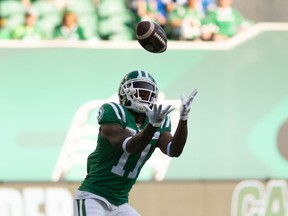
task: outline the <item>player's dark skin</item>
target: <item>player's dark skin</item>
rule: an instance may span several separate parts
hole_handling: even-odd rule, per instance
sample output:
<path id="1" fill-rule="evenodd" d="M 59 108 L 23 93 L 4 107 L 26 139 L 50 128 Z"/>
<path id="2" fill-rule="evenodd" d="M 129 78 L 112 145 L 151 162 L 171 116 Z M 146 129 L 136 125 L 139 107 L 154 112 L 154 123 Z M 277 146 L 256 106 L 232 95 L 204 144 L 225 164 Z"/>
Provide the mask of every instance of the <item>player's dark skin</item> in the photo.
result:
<path id="1" fill-rule="evenodd" d="M 133 154 L 137 154 L 141 153 L 144 149 L 150 142 L 154 134 L 158 130 L 149 123 L 142 131 L 133 136 L 133 134 L 127 129 L 123 128 L 117 124 L 107 124 L 101 126 L 101 136 L 106 139 L 117 149 L 122 150 L 122 144 L 126 138 L 132 136 L 132 138 L 127 142 L 126 149 L 129 153 Z M 187 120 L 179 120 L 177 128 L 174 135 L 167 131 L 161 134 L 158 141 L 158 146 L 164 154 L 167 154 L 167 145 L 172 141 L 170 149 L 170 157 L 179 157 L 181 154 L 185 145 L 187 138 L 188 131 L 187 124 Z M 146 117 L 146 113 L 138 113 L 132 110 L 128 110 L 135 116 L 135 120 L 137 124 L 143 124 Z M 143 99 L 148 99 L 149 93 L 144 91 L 140 91 L 139 96 Z"/>

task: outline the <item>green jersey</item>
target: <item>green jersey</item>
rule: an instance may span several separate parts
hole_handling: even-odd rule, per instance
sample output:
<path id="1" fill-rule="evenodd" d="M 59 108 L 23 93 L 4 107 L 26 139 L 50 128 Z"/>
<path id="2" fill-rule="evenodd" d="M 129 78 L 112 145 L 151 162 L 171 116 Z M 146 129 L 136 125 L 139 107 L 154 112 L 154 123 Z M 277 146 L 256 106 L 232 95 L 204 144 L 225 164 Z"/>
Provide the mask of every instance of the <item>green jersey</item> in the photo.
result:
<path id="1" fill-rule="evenodd" d="M 83 27 L 77 26 L 71 29 L 66 28 L 68 27 L 63 26 L 59 25 L 61 26 L 56 26 L 56 27 L 53 34 L 53 38 L 59 38 L 69 40 L 69 39 L 80 40 L 86 40 L 86 36 L 85 35 Z"/>
<path id="2" fill-rule="evenodd" d="M 46 36 L 45 35 L 40 28 L 39 28 L 35 26 L 34 27 L 22 25 L 17 27 L 12 31 L 12 38 L 15 39 L 27 40 L 28 39 L 37 39 L 35 40 L 45 39 Z"/>
<path id="3" fill-rule="evenodd" d="M 0 28 L 0 40 L 3 39 L 11 39 L 11 35 L 8 29 L 6 28 L 1 28 L 1 25 Z"/>
<path id="4" fill-rule="evenodd" d="M 232 37 L 233 36 L 238 32 L 240 27 L 245 24 L 245 20 L 243 16 L 237 10 L 233 8 L 229 8 L 223 9 L 220 8 L 210 12 L 206 17 L 203 22 L 203 25 L 206 25 L 211 24 L 216 25 L 219 29 L 219 34 L 224 35 L 228 37 Z"/>
<path id="5" fill-rule="evenodd" d="M 142 154 L 131 154 L 122 150 L 117 150 L 106 140 L 101 135 L 101 133 L 98 134 L 97 148 L 89 156 L 87 162 L 87 175 L 79 189 L 82 191 L 87 191 L 103 197 L 113 204 L 117 206 L 128 202 L 128 195 L 132 187 L 135 183 L 142 167 L 152 154 L 157 146 L 157 143 L 161 133 L 167 131 L 171 132 L 171 125 L 170 118 L 167 116 L 162 125 L 155 133 L 151 141 L 141 153 Z M 148 118 L 146 117 L 144 124 L 139 127 L 135 124 L 135 119 L 128 109 L 121 105 L 116 103 L 106 103 L 99 108 L 98 121 L 99 125 L 112 124 L 118 124 L 122 127 L 131 131 L 133 135 L 138 133 L 145 128 L 148 123 Z"/>

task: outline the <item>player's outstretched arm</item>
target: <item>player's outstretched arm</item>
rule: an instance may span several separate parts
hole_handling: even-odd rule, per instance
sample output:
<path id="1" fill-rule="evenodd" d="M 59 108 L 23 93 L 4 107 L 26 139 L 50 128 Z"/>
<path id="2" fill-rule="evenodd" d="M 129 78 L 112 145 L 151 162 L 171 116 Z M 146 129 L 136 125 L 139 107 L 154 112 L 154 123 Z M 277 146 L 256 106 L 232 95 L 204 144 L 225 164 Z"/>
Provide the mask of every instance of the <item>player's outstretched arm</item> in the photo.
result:
<path id="1" fill-rule="evenodd" d="M 134 135 L 127 129 L 121 127 L 120 125 L 116 124 L 106 124 L 101 126 L 101 134 L 104 139 L 108 140 L 109 143 L 119 150 L 123 150 L 132 154 L 136 154 L 141 152 L 149 143 L 157 129 L 158 128 L 156 128 L 149 124 L 144 129 L 144 130 L 139 133 L 135 135 Z"/>
<path id="2" fill-rule="evenodd" d="M 120 150 L 123 150 L 132 154 L 136 154 L 141 153 L 144 149 L 150 142 L 154 134 L 161 125 L 167 114 L 174 110 L 170 108 L 172 106 L 169 106 L 163 109 L 161 104 L 158 108 L 155 104 L 151 110 L 149 107 L 145 107 L 146 109 L 146 114 L 149 120 L 149 123 L 141 132 L 134 135 L 128 130 L 123 128 L 117 124 L 107 124 L 101 126 L 101 134 L 103 138 L 108 140 L 114 147 Z"/>
<path id="3" fill-rule="evenodd" d="M 172 135 L 168 132 L 163 133 L 160 138 L 159 141 L 158 145 L 162 152 L 172 157 L 179 157 L 182 153 L 183 150 L 186 143 L 188 132 L 187 122 L 190 109 L 192 102 L 198 92 L 195 88 L 187 99 L 185 99 L 182 95 L 181 99 L 180 114 L 180 118 L 174 135 L 172 138 Z"/>
<path id="4" fill-rule="evenodd" d="M 154 135 L 154 134 L 161 125 L 166 116 L 173 110 L 170 105 L 163 109 L 162 110 L 162 105 L 158 106 L 154 104 L 151 110 L 148 106 L 144 106 L 146 111 L 146 114 L 149 120 L 149 124 L 144 128 L 144 130 L 132 137 L 126 139 L 129 139 L 126 144 L 125 148 L 127 152 L 136 154 L 142 152 L 144 149 L 150 142 Z"/>
<path id="5" fill-rule="evenodd" d="M 191 93 L 189 97 L 188 96 L 187 100 L 185 99 L 183 95 L 182 95 L 181 99 L 180 114 L 180 120 L 184 120 L 184 121 L 188 119 L 188 117 L 190 110 L 191 105 L 193 100 L 198 92 L 197 88 L 196 90 L 195 88 Z"/>

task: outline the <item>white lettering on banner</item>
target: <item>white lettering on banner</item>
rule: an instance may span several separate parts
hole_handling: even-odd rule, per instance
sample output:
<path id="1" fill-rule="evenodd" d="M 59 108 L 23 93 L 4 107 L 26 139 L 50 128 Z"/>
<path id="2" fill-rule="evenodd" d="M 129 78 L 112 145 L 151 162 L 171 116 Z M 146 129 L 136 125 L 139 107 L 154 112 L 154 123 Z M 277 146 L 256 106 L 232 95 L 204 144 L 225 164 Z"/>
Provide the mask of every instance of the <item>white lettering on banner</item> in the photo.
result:
<path id="1" fill-rule="evenodd" d="M 46 192 L 45 207 L 46 205 L 46 215 L 49 216 L 72 216 L 73 212 L 73 198 L 70 192 L 67 190 L 63 188 L 49 188 Z"/>
<path id="2" fill-rule="evenodd" d="M 23 216 L 23 212 L 24 206 L 23 199 L 21 194 L 18 190 L 10 188 L 0 188 L 0 215 L 3 216 Z"/>
<path id="3" fill-rule="evenodd" d="M 44 200 L 44 189 L 40 188 L 26 188 L 23 190 L 24 206 L 25 206 L 24 211 L 24 215 L 27 216 L 44 216 L 44 214 L 40 212 L 40 208 L 42 204 L 43 206 Z"/>
<path id="4" fill-rule="evenodd" d="M 12 188 L 0 188 L 0 215 L 3 216 L 73 216 L 73 197 L 69 190 L 64 188 L 52 187 L 50 188 L 28 187 L 24 188 L 22 192 L 19 190 Z"/>
<path id="5" fill-rule="evenodd" d="M 267 183 L 266 188 L 263 183 L 257 180 L 247 180 L 239 183 L 235 188 L 233 193 L 231 213 L 231 216 L 288 216 L 288 195 L 287 182 L 283 180 L 272 180 Z"/>

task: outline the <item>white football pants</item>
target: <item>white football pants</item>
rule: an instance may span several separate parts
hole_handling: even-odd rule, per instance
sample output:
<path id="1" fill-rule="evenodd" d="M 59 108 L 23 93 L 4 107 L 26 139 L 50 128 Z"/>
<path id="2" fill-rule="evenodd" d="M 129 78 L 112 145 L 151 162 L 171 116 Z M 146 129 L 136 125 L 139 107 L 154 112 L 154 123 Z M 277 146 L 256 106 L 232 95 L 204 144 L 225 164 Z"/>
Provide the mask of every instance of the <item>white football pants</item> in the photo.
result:
<path id="1" fill-rule="evenodd" d="M 92 194 L 88 192 L 80 191 L 78 190 L 75 195 L 74 204 L 74 216 L 141 216 L 140 214 L 127 203 L 123 204 L 119 206 L 116 206 L 112 204 L 102 197 Z"/>

